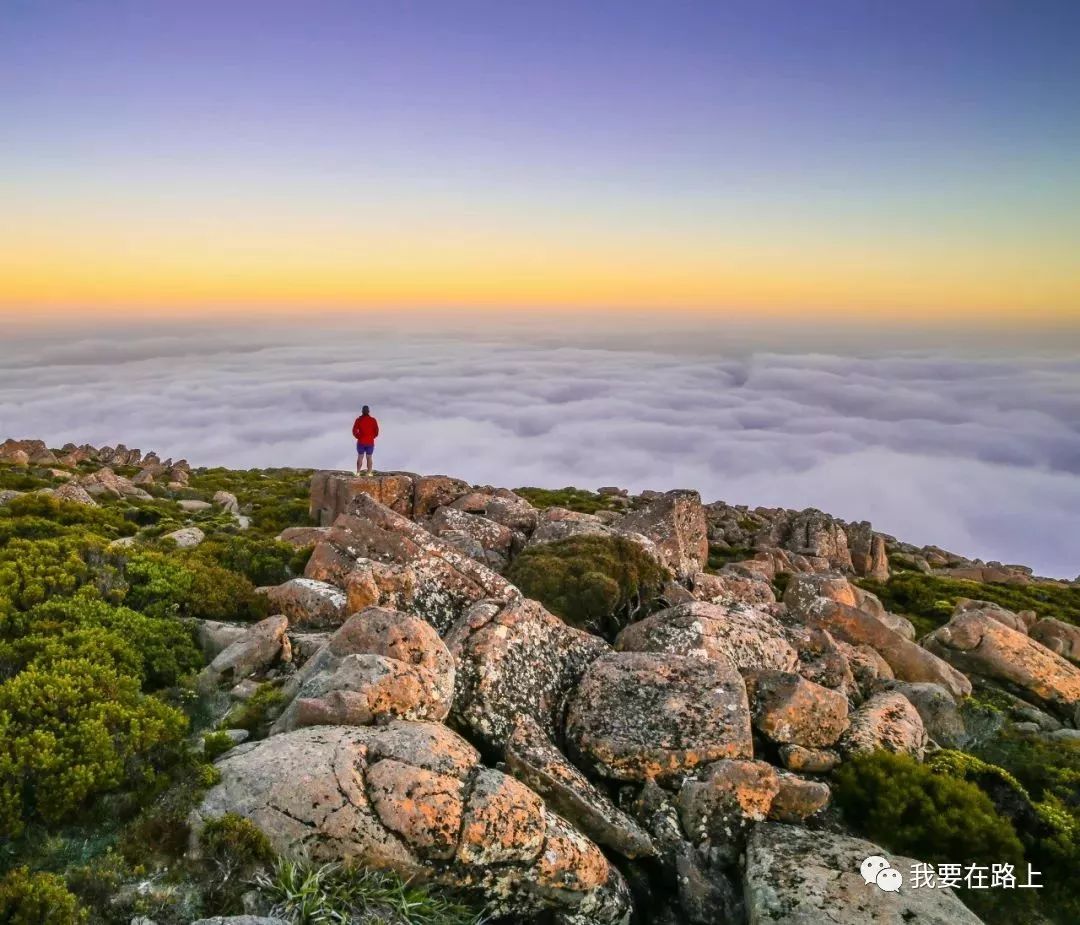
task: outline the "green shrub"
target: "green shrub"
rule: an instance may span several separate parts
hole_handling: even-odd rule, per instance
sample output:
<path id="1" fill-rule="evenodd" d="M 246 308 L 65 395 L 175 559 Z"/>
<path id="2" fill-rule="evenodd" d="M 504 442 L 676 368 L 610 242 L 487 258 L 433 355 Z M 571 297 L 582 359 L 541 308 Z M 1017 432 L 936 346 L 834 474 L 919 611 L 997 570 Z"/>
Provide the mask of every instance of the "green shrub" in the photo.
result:
<path id="1" fill-rule="evenodd" d="M 54 824 L 85 808 L 93 797 L 123 787 L 135 789 L 152 785 L 161 766 L 166 766 L 181 747 L 187 724 L 182 714 L 140 691 L 138 680 L 86 659 L 58 661 L 45 668 L 32 665 L 0 685 L 0 834 L 17 835 L 32 818 Z"/>
<path id="2" fill-rule="evenodd" d="M 59 876 L 47 873 L 30 873 L 26 867 L 20 867 L 9 872 L 0 882 L 0 921 L 8 925 L 77 925 L 86 921 L 87 915 Z"/>
<path id="3" fill-rule="evenodd" d="M 220 817 L 206 821 L 199 837 L 200 845 L 207 856 L 212 859 L 226 861 L 239 866 L 252 866 L 269 863 L 274 859 L 274 852 L 266 835 L 249 819 L 233 813 L 228 813 Z"/>
<path id="4" fill-rule="evenodd" d="M 126 607 L 117 607 L 91 597 L 77 595 L 70 598 L 54 600 L 36 607 L 28 614 L 29 623 L 40 633 L 52 629 L 62 632 L 57 641 L 70 638 L 77 643 L 83 639 L 81 633 L 102 629 L 112 635 L 113 639 L 103 643 L 102 656 L 138 678 L 149 691 L 174 685 L 184 676 L 198 670 L 203 664 L 203 657 L 195 644 L 191 627 L 176 620 L 147 616 Z M 91 647 L 87 646 L 79 651 L 88 657 L 93 655 Z M 131 667 L 130 652 L 137 654 L 137 664 Z M 104 639 L 99 633 L 92 638 Z"/>
<path id="5" fill-rule="evenodd" d="M 180 616 L 211 620 L 259 620 L 267 615 L 268 606 L 264 597 L 256 593 L 254 586 L 246 577 L 228 569 L 176 552 L 164 552 L 156 550 L 141 550 L 128 557 L 124 573 L 129 585 L 125 603 L 134 608 L 156 616 Z"/>
<path id="6" fill-rule="evenodd" d="M 235 470 L 214 468 L 196 470 L 191 475 L 190 484 L 193 494 L 209 499 L 218 490 L 233 492 L 244 510 L 250 510 L 252 519 L 251 532 L 263 536 L 275 536 L 287 527 L 313 525 L 309 512 L 309 494 L 312 469 L 273 469 Z"/>
<path id="7" fill-rule="evenodd" d="M 974 784 L 935 771 L 906 755 L 880 751 L 851 758 L 835 773 L 833 791 L 835 801 L 851 824 L 866 836 L 889 850 L 932 862 L 976 861 L 1021 863 L 1024 856 L 1023 848 L 1011 824 L 1000 816 L 988 796 Z"/>
<path id="8" fill-rule="evenodd" d="M 245 729 L 257 736 L 265 733 L 265 728 L 272 720 L 274 712 L 284 701 L 284 696 L 280 689 L 269 683 L 263 683 L 252 696 L 229 713 L 223 722 L 229 728 L 238 728 Z"/>
<path id="9" fill-rule="evenodd" d="M 542 509 L 557 507 L 581 513 L 593 514 L 603 510 L 622 510 L 620 503 L 612 497 L 572 487 L 557 489 L 547 489 L 531 487 L 514 489 L 514 492 L 531 503 L 535 507 Z"/>
<path id="10" fill-rule="evenodd" d="M 1041 617 L 1051 617 L 1080 626 L 1080 587 L 1034 583 L 1027 585 L 984 583 L 904 571 L 896 573 L 886 582 L 858 580 L 859 585 L 877 595 L 889 611 L 912 617 L 919 631 L 928 631 L 948 621 L 957 602 L 962 598 L 992 601 L 1012 611 L 1033 610 Z"/>
<path id="11" fill-rule="evenodd" d="M 301 573 L 306 562 L 306 557 L 298 569 L 294 569 L 298 561 L 297 550 L 289 544 L 266 538 L 235 535 L 210 537 L 191 552 L 191 557 L 242 574 L 257 586 L 280 584 Z"/>
<path id="12" fill-rule="evenodd" d="M 540 601 L 550 610 L 572 625 L 598 633 L 613 634 L 626 624 L 648 613 L 655 603 L 667 576 L 666 571 L 636 543 L 621 536 L 583 535 L 528 548 L 514 560 L 505 576 L 527 596 Z"/>
<path id="13" fill-rule="evenodd" d="M 203 739 L 203 752 L 207 760 L 212 762 L 217 758 L 234 747 L 234 743 L 231 737 L 223 730 L 206 733 Z"/>

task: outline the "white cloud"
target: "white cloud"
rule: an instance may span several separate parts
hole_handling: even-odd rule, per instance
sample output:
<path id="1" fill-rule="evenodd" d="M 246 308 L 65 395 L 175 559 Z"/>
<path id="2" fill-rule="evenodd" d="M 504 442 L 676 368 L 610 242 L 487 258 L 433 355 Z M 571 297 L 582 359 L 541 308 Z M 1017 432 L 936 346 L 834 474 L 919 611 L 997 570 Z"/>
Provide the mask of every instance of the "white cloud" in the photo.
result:
<path id="1" fill-rule="evenodd" d="M 763 340 L 666 331 L 662 338 L 644 327 L 615 332 L 543 331 L 398 330 L 384 323 L 342 327 L 112 331 L 11 337 L 0 349 L 0 436 L 38 436 L 50 442 L 126 443 L 205 465 L 351 467 L 353 460 L 349 428 L 361 404 L 371 404 L 383 427 L 376 459 L 382 467 L 455 474 L 480 483 L 698 488 L 707 499 L 788 507 L 817 506 L 846 518 L 871 519 L 878 528 L 918 543 L 930 542 L 989 559 L 1025 562 L 1048 574 L 1073 577 L 1080 567 L 1080 360 L 1046 351 L 976 356 L 932 349 L 829 352 L 819 343 L 802 354 L 763 348 Z"/>

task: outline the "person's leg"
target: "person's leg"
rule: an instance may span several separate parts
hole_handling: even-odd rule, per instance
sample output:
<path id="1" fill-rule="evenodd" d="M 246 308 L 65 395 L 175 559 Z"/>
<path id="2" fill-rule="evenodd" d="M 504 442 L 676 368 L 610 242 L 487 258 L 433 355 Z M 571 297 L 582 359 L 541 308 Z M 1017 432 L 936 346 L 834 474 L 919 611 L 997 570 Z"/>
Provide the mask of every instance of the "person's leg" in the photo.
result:
<path id="1" fill-rule="evenodd" d="M 363 461 L 364 458 L 363 455 L 358 453 L 357 457 L 356 466 L 356 471 L 357 475 L 360 475 L 362 471 Z"/>
<path id="2" fill-rule="evenodd" d="M 373 471 L 373 455 L 369 451 L 366 455 L 366 460 L 367 470 L 370 476 Z"/>

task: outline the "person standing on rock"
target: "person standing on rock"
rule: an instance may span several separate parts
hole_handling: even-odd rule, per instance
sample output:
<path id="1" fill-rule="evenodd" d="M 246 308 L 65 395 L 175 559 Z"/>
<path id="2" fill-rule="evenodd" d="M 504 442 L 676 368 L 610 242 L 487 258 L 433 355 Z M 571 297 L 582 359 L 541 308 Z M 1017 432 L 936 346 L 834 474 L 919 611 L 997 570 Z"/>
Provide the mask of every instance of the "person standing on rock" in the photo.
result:
<path id="1" fill-rule="evenodd" d="M 356 440 L 357 456 L 356 470 L 358 475 L 362 474 L 365 457 L 367 466 L 367 477 L 373 477 L 373 454 L 375 440 L 379 433 L 378 421 L 371 415 L 369 407 L 364 405 L 361 414 L 354 422 L 352 433 Z"/>

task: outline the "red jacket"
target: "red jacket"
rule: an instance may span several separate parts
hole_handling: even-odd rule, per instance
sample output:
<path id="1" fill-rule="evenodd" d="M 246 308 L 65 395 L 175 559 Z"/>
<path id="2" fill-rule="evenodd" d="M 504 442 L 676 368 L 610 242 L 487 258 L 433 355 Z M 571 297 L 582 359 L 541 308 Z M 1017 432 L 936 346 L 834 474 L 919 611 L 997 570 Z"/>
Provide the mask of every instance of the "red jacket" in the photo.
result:
<path id="1" fill-rule="evenodd" d="M 373 445 L 375 440 L 379 433 L 378 421 L 373 416 L 367 415 L 362 415 L 354 421 L 352 433 L 359 443 L 366 445 Z"/>

